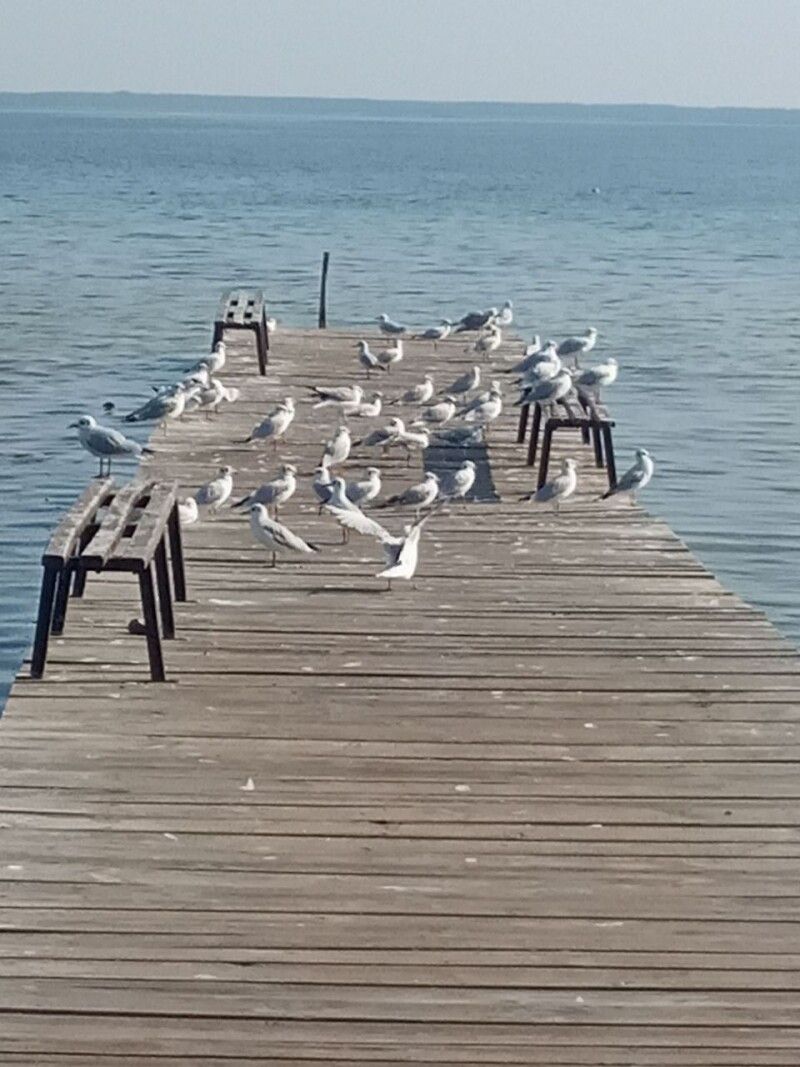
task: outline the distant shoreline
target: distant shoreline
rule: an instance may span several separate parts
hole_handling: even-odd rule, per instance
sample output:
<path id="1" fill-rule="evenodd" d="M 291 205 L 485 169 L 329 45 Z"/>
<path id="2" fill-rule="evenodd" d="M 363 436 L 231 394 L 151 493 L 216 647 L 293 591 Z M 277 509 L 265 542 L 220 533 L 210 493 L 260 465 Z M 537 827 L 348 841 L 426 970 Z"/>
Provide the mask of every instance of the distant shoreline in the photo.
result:
<path id="1" fill-rule="evenodd" d="M 219 114 L 313 117 L 317 118 L 494 119 L 502 121 L 583 122 L 590 121 L 734 124 L 776 124 L 793 126 L 800 124 L 800 109 L 736 107 L 694 107 L 665 104 L 608 104 L 485 102 L 471 101 L 461 102 L 344 98 L 229 96 L 193 94 L 114 92 L 39 92 L 33 93 L 0 91 L 0 111 L 108 112 L 113 113 L 185 116 Z"/>

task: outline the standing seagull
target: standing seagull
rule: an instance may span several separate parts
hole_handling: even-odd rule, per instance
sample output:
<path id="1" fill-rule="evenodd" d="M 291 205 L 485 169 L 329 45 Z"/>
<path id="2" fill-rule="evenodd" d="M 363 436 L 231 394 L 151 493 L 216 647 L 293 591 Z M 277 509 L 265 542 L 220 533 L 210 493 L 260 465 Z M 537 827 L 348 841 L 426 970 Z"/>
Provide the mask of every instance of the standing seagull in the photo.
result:
<path id="1" fill-rule="evenodd" d="M 199 517 L 199 510 L 196 500 L 192 497 L 187 497 L 178 502 L 179 519 L 182 526 L 186 526 L 191 525 L 197 522 Z"/>
<path id="2" fill-rule="evenodd" d="M 460 467 L 443 478 L 440 490 L 442 498 L 451 501 L 459 499 L 464 500 L 474 485 L 476 474 L 476 464 L 471 460 L 465 460 Z"/>
<path id="3" fill-rule="evenodd" d="M 224 466 L 220 468 L 218 476 L 199 488 L 195 494 L 195 501 L 200 508 L 207 507 L 212 514 L 216 514 L 232 493 L 233 485 L 233 468 L 229 466 Z"/>
<path id="4" fill-rule="evenodd" d="M 612 384 L 616 381 L 618 374 L 618 361 L 611 356 L 603 363 L 598 364 L 592 368 L 585 369 L 573 377 L 573 381 L 579 392 L 586 392 L 599 395 L 600 389 Z"/>
<path id="5" fill-rule="evenodd" d="M 481 378 L 481 371 L 479 366 L 475 365 L 469 370 L 455 379 L 449 387 L 439 392 L 456 396 L 468 393 L 479 387 Z"/>
<path id="6" fill-rule="evenodd" d="M 325 446 L 321 461 L 321 465 L 325 467 L 335 466 L 345 462 L 349 456 L 352 445 L 351 434 L 346 426 L 339 426 Z"/>
<path id="7" fill-rule="evenodd" d="M 434 472 L 426 471 L 422 482 L 408 488 L 402 492 L 391 497 L 377 507 L 381 508 L 394 506 L 403 507 L 414 507 L 418 518 L 421 510 L 431 505 L 439 494 L 439 478 Z"/>
<path id="8" fill-rule="evenodd" d="M 320 551 L 318 547 L 305 541 L 282 524 L 270 518 L 264 505 L 259 503 L 253 503 L 250 508 L 250 525 L 253 536 L 256 541 L 266 546 L 271 552 L 271 566 L 276 567 L 276 556 L 278 552 L 294 552 L 304 554 L 309 554 Z"/>
<path id="9" fill-rule="evenodd" d="M 419 542 L 423 526 L 432 513 L 416 520 L 412 526 L 406 528 L 405 535 L 402 539 L 392 538 L 383 542 L 387 563 L 387 567 L 375 576 L 387 580 L 387 589 L 391 592 L 391 584 L 393 579 L 409 580 L 414 577 L 418 564 Z"/>
<path id="10" fill-rule="evenodd" d="M 84 415 L 74 423 L 70 424 L 69 428 L 76 428 L 78 440 L 81 446 L 92 455 L 99 459 L 99 469 L 98 478 L 104 475 L 103 467 L 106 463 L 106 474 L 110 474 L 112 458 L 126 456 L 141 457 L 142 454 L 153 454 L 153 450 L 142 446 L 138 442 L 127 438 L 117 430 L 99 425 L 92 416 Z"/>
<path id="11" fill-rule="evenodd" d="M 393 347 L 381 351 L 377 354 L 377 358 L 381 365 L 385 370 L 389 371 L 392 365 L 396 364 L 402 361 L 404 353 L 402 340 L 398 337 Z"/>
<path id="12" fill-rule="evenodd" d="M 539 381 L 528 386 L 523 386 L 519 398 L 514 402 L 515 406 L 526 404 L 538 403 L 542 405 L 553 405 L 567 397 L 572 389 L 572 377 L 567 369 L 562 369 L 554 378 Z"/>
<path id="13" fill-rule="evenodd" d="M 360 445 L 367 448 L 379 448 L 384 452 L 391 446 L 398 443 L 401 436 L 406 432 L 403 420 L 394 416 L 389 421 L 386 426 L 373 430 L 362 438 L 354 442 L 356 446 Z"/>
<path id="14" fill-rule="evenodd" d="M 470 332 L 474 332 L 482 329 L 488 325 L 495 319 L 498 314 L 498 309 L 493 307 L 485 311 L 473 312 L 468 313 L 459 321 L 454 330 L 453 333 Z"/>
<path id="15" fill-rule="evenodd" d="M 126 422 L 152 421 L 161 424 L 166 434 L 168 420 L 173 420 L 179 418 L 184 410 L 186 398 L 186 390 L 182 381 L 164 393 L 160 393 L 124 417 Z"/>
<path id="16" fill-rule="evenodd" d="M 575 358 L 577 366 L 577 361 L 580 356 L 587 353 L 593 349 L 596 343 L 598 332 L 594 327 L 589 327 L 582 336 L 575 336 L 567 338 L 560 343 L 557 348 L 557 353 L 561 358 L 571 355 Z"/>
<path id="17" fill-rule="evenodd" d="M 538 503 L 553 503 L 555 511 L 558 512 L 560 503 L 568 498 L 575 492 L 577 485 L 577 465 L 574 459 L 567 458 L 562 461 L 560 473 L 538 489 L 520 497 L 520 500 Z"/>
<path id="18" fill-rule="evenodd" d="M 654 473 L 654 464 L 649 452 L 645 449 L 641 448 L 636 450 L 636 460 L 632 467 L 617 480 L 616 485 L 612 487 L 603 495 L 602 500 L 618 495 L 627 494 L 631 504 L 635 504 L 635 494 L 646 487 L 649 483 Z"/>
<path id="19" fill-rule="evenodd" d="M 414 339 L 419 340 L 430 340 L 437 342 L 446 339 L 450 334 L 453 325 L 450 319 L 442 319 L 439 326 L 429 328 L 421 333 L 414 335 Z"/>
<path id="20" fill-rule="evenodd" d="M 297 484 L 296 476 L 297 470 L 293 464 L 283 464 L 279 476 L 271 481 L 263 484 L 258 488 L 232 505 L 233 509 L 256 503 L 264 504 L 267 508 L 272 504 L 276 519 L 279 513 L 279 508 L 293 496 L 296 490 Z"/>
<path id="21" fill-rule="evenodd" d="M 358 350 L 358 358 L 359 362 L 366 372 L 366 376 L 369 380 L 371 370 L 386 370 L 375 355 L 371 351 L 367 342 L 361 339 L 356 346 Z"/>
<path id="22" fill-rule="evenodd" d="M 332 480 L 329 468 L 320 465 L 316 468 L 314 478 L 312 482 L 312 488 L 319 503 L 319 514 L 321 514 L 323 505 L 327 502 L 330 497 Z"/>
<path id="23" fill-rule="evenodd" d="M 479 423 L 486 427 L 498 418 L 502 412 L 502 397 L 498 382 L 493 382 L 486 398 L 476 406 L 472 406 L 463 415 L 465 421 Z"/>
<path id="24" fill-rule="evenodd" d="M 421 382 L 416 384 L 408 389 L 398 397 L 388 403 L 392 404 L 425 404 L 430 400 L 434 392 L 434 383 L 431 374 L 426 374 Z"/>
<path id="25" fill-rule="evenodd" d="M 226 349 L 223 341 L 219 341 L 210 354 L 201 358 L 191 369 L 189 373 L 192 374 L 205 369 L 211 374 L 216 374 L 224 367 L 226 360 Z"/>
<path id="26" fill-rule="evenodd" d="M 499 348 L 502 342 L 502 333 L 499 327 L 491 324 L 487 329 L 474 343 L 473 348 L 475 351 L 487 356 Z"/>
<path id="27" fill-rule="evenodd" d="M 498 326 L 505 327 L 510 326 L 513 322 L 513 308 L 512 301 L 506 300 L 497 316 L 495 321 Z"/>
<path id="28" fill-rule="evenodd" d="M 295 417 L 295 405 L 292 397 L 285 397 L 264 420 L 253 429 L 244 443 L 260 440 L 271 440 L 276 451 L 278 440 L 284 436 Z"/>
<path id="29" fill-rule="evenodd" d="M 360 507 L 370 502 L 380 494 L 382 486 L 380 469 L 372 466 L 366 469 L 367 479 L 362 481 L 349 483 L 346 487 L 346 496 L 348 500 Z"/>
<path id="30" fill-rule="evenodd" d="M 446 394 L 439 403 L 423 408 L 420 414 L 420 418 L 422 422 L 435 425 L 443 425 L 452 419 L 456 410 L 456 402 L 453 396 Z"/>
<path id="31" fill-rule="evenodd" d="M 388 336 L 399 336 L 407 333 L 407 327 L 391 319 L 383 312 L 378 318 L 379 327 L 381 332 Z"/>

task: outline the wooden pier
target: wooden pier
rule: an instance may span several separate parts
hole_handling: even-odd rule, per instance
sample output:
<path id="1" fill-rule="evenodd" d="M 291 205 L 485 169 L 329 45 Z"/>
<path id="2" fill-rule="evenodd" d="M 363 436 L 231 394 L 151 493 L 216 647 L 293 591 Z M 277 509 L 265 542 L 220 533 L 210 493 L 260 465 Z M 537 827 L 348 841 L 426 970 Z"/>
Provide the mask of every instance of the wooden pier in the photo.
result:
<path id="1" fill-rule="evenodd" d="M 577 435 L 560 434 L 555 452 L 580 458 L 580 491 L 558 516 L 516 500 L 533 482 L 511 406 L 490 434 L 480 500 L 446 508 L 425 527 L 417 579 L 385 593 L 379 545 L 355 535 L 345 547 L 331 517 L 318 517 L 306 478 L 281 518 L 324 550 L 318 556 L 269 568 L 267 552 L 252 543 L 246 518 L 228 511 L 184 531 L 189 602 L 176 606 L 177 639 L 164 643 L 167 683 L 149 683 L 145 642 L 124 625 L 139 612 L 136 582 L 121 573 L 89 581 L 85 600 L 72 602 L 64 637 L 52 639 L 46 676 L 34 682 L 22 668 L 0 727 L 0 1062 L 5 1067 L 270 1064 L 275 1065 L 523 1064 L 571 1067 L 795 1067 L 800 1061 L 800 744 L 800 669 L 795 653 L 760 614 L 722 587 L 664 523 L 624 503 L 597 501 L 605 479 Z M 259 377 L 253 335 L 232 332 L 224 378 L 244 395 L 210 422 L 194 414 L 155 438 L 149 471 L 191 490 L 228 462 L 243 494 L 284 459 L 309 475 L 335 419 L 310 407 L 304 386 L 357 377 L 353 332 L 295 330 L 273 335 L 266 377 Z M 460 341 L 408 344 L 406 359 L 378 385 L 391 395 L 430 370 L 442 386 L 473 360 Z M 240 443 L 277 398 L 289 393 L 300 401 L 299 416 L 276 458 L 269 447 Z M 390 493 L 421 473 L 396 453 L 380 464 Z M 356 450 L 346 469 L 360 469 L 374 458 Z M 515 344 L 492 355 L 497 367 L 519 352 Z M 381 512 L 388 527 L 399 530 L 401 517 Z"/>

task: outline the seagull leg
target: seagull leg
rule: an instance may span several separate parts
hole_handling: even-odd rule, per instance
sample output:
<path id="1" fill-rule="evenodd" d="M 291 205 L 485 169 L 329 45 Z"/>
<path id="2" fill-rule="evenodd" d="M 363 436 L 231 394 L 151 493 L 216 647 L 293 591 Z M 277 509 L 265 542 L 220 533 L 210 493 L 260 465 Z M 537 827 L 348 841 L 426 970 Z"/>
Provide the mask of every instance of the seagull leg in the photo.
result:
<path id="1" fill-rule="evenodd" d="M 392 591 L 392 583 L 391 579 L 387 579 L 387 591 L 390 592 Z"/>
<path id="2" fill-rule="evenodd" d="M 276 567 L 276 552 L 273 550 L 271 554 L 271 567 L 274 568 Z"/>

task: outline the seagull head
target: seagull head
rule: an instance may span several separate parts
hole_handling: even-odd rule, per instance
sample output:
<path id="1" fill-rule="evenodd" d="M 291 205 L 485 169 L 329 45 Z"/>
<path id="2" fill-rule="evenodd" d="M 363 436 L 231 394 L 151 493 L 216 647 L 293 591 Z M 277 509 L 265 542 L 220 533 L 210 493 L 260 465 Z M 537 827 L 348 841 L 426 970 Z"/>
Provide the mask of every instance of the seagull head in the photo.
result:
<path id="1" fill-rule="evenodd" d="M 225 464 L 224 466 L 220 467 L 219 472 L 222 476 L 227 478 L 232 476 L 234 472 L 234 468 Z"/>
<path id="2" fill-rule="evenodd" d="M 513 305 L 511 300 L 506 300 L 502 306 L 506 309 L 512 309 Z"/>
<path id="3" fill-rule="evenodd" d="M 585 336 L 590 339 L 595 339 L 598 333 L 597 329 L 593 327 L 589 327 L 585 332 Z"/>
<path id="4" fill-rule="evenodd" d="M 363 340 L 359 340 L 355 346 L 362 353 L 368 350 L 368 343 Z"/>
<path id="5" fill-rule="evenodd" d="M 263 504 L 259 503 L 254 503 L 249 506 L 249 511 L 251 515 L 255 515 L 261 518 L 267 515 L 266 509 Z"/>
<path id="6" fill-rule="evenodd" d="M 372 478 L 376 478 L 380 476 L 380 469 L 374 466 L 366 467 L 366 473 Z"/>
<path id="7" fill-rule="evenodd" d="M 292 464 L 283 464 L 281 470 L 284 475 L 288 474 L 297 475 L 297 468 Z"/>
<path id="8" fill-rule="evenodd" d="M 475 462 L 471 460 L 465 460 L 462 464 L 462 469 L 466 469 L 475 470 L 476 466 Z"/>
<path id="9" fill-rule="evenodd" d="M 443 326 L 452 326 L 452 321 L 446 318 L 440 320 L 440 325 Z"/>
<path id="10" fill-rule="evenodd" d="M 572 471 L 576 469 L 577 465 L 576 461 L 572 458 L 565 458 L 562 463 L 562 470 L 567 471 Z"/>
<path id="11" fill-rule="evenodd" d="M 618 362 L 616 358 L 614 357 L 610 357 L 606 360 L 607 364 L 611 366 L 616 367 L 618 366 Z"/>
<path id="12" fill-rule="evenodd" d="M 429 471 L 424 471 L 424 478 L 426 481 L 430 481 L 434 482 L 438 484 L 439 476 L 435 472 Z"/>
<path id="13" fill-rule="evenodd" d="M 381 313 L 378 318 L 377 321 L 380 323 L 386 323 L 388 320 L 388 315 L 384 313 Z"/>
<path id="14" fill-rule="evenodd" d="M 644 448 L 637 449 L 635 454 L 637 459 L 641 460 L 647 458 L 651 458 L 650 454 L 648 450 Z"/>
<path id="15" fill-rule="evenodd" d="M 292 412 L 295 410 L 295 404 L 294 400 L 291 396 L 283 397 L 282 406 Z"/>
<path id="16" fill-rule="evenodd" d="M 397 417 L 392 417 L 389 421 L 388 425 L 390 429 L 396 432 L 402 432 L 405 428 L 404 422 L 401 418 Z"/>
<path id="17" fill-rule="evenodd" d="M 95 419 L 89 415 L 84 415 L 75 422 L 71 424 L 70 423 L 68 428 L 89 429 L 95 428 L 97 424 Z"/>

